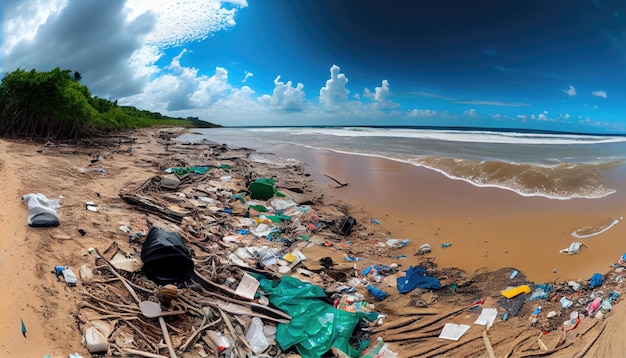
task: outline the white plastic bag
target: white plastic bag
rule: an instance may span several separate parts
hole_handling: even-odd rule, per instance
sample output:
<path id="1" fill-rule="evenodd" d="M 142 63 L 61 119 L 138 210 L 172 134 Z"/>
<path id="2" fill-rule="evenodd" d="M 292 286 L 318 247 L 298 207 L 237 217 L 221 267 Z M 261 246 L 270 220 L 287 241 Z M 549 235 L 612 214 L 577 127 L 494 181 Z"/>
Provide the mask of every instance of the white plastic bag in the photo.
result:
<path id="1" fill-rule="evenodd" d="M 246 333 L 246 338 L 253 352 L 258 355 L 265 351 L 269 346 L 269 342 L 267 338 L 264 333 L 263 323 L 259 317 L 253 317 Z"/>

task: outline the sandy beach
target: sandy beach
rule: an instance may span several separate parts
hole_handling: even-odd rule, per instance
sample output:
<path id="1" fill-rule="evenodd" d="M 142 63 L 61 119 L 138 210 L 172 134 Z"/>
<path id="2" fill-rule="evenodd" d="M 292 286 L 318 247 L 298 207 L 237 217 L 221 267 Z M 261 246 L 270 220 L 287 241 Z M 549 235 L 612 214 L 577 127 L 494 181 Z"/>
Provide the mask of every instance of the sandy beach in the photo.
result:
<path id="1" fill-rule="evenodd" d="M 527 279 L 537 283 L 589 279 L 594 272 L 606 273 L 626 250 L 622 242 L 626 232 L 626 223 L 621 222 L 602 234 L 584 239 L 572 238 L 571 233 L 584 227 L 598 225 L 621 216 L 626 212 L 626 193 L 620 192 L 603 199 L 563 201 L 524 197 L 499 189 L 478 188 L 463 182 L 450 180 L 438 173 L 382 159 L 291 148 L 277 148 L 306 163 L 314 181 L 323 192 L 326 205 L 345 205 L 372 236 L 349 248 L 352 255 L 367 258 L 357 265 L 398 263 L 403 269 L 429 257 L 440 268 L 458 268 L 459 276 L 468 281 L 473 274 L 499 278 L 484 285 L 493 291 L 485 304 L 494 304 L 511 271 L 516 268 Z M 137 142 L 109 148 L 77 148 L 70 145 L 48 145 L 19 141 L 0 141 L 0 173 L 4 195 L 0 209 L 0 221 L 4 230 L 0 244 L 0 281 L 4 294 L 0 300 L 0 357 L 63 357 L 76 352 L 86 357 L 90 356 L 81 343 L 77 305 L 80 300 L 80 287 L 67 287 L 51 273 L 55 265 L 78 267 L 93 260 L 87 250 L 92 247 L 106 248 L 114 241 L 125 251 L 131 251 L 127 235 L 119 231 L 120 222 L 128 222 L 139 228 L 146 223 L 146 215 L 131 208 L 118 197 L 121 190 L 163 173 L 157 167 L 167 162 L 174 164 L 179 159 L 158 141 L 158 129 L 132 133 Z M 626 356 L 626 347 L 616 334 L 622 330 L 626 309 L 619 302 L 604 321 L 592 324 L 584 331 L 573 331 L 578 339 L 554 356 L 573 356 L 577 355 L 614 357 Z M 51 198 L 62 197 L 61 226 L 50 229 L 35 229 L 26 226 L 27 210 L 20 197 L 29 193 L 42 193 Z M 457 349 L 437 350 L 443 344 L 433 339 L 405 345 L 390 343 L 401 358 L 412 356 L 426 348 L 427 356 L 488 356 L 478 329 L 467 343 L 459 344 Z M 497 356 L 505 355 L 519 344 L 514 338 L 535 336 L 539 332 L 527 323 L 531 305 L 525 305 L 520 318 L 497 323 L 489 333 Z M 427 299 L 423 291 L 418 295 L 393 295 L 376 306 L 389 316 L 388 322 L 397 326 L 384 326 L 377 334 L 399 334 L 400 309 Z M 445 311 L 457 310 L 484 296 L 478 291 L 463 295 L 461 288 L 459 296 L 443 293 L 433 296 L 429 306 Z M 410 244 L 393 252 L 406 258 L 376 257 L 372 242 L 390 238 L 410 238 Z M 558 252 L 574 241 L 581 241 L 586 245 L 578 255 L 566 255 Z M 471 323 L 477 316 L 468 310 L 457 317 L 456 323 Z M 426 256 L 415 257 L 418 247 L 428 242 L 434 250 Z M 85 210 L 85 201 L 94 201 L 100 208 L 99 213 Z M 350 184 L 338 189 L 324 174 Z M 339 261 L 344 253 L 339 251 L 330 255 Z M 101 155 L 99 162 L 89 163 L 95 154 Z M 20 329 L 20 319 L 28 331 L 23 335 Z M 203 160 L 202 151 L 198 149 L 197 160 Z M 443 243 L 452 244 L 446 248 L 439 247 Z M 374 217 L 381 225 L 370 222 Z M 517 351 L 512 356 L 525 356 Z"/>

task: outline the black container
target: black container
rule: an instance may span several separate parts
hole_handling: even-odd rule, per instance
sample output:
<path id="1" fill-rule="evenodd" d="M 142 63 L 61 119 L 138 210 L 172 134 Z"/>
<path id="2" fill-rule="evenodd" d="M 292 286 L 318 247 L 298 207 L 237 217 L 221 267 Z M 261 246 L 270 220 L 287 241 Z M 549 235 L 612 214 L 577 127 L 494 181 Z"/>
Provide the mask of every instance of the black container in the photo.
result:
<path id="1" fill-rule="evenodd" d="M 178 283 L 187 281 L 194 267 L 194 264 L 190 254 L 183 241 L 177 233 L 166 231 L 158 227 L 154 226 L 150 230 L 145 241 L 142 246 L 141 257 L 143 264 L 143 269 L 147 277 L 159 284 Z"/>
<path id="2" fill-rule="evenodd" d="M 347 236 L 351 234 L 354 225 L 356 225 L 356 219 L 350 216 L 346 216 L 339 224 L 338 231 L 338 233 L 344 236 Z"/>

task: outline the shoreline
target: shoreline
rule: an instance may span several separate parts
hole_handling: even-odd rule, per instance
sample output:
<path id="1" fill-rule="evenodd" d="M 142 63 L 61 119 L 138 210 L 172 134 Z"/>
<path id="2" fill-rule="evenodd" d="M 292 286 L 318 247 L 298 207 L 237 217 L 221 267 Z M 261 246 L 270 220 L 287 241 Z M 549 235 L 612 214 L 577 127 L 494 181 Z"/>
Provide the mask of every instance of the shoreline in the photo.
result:
<path id="1" fill-rule="evenodd" d="M 5 205 L 0 210 L 0 221 L 12 230 L 0 243 L 1 287 L 10 287 L 15 294 L 3 296 L 0 302 L 0 313 L 4 318 L 0 333 L 0 355 L 61 357 L 74 352 L 90 356 L 82 345 L 79 321 L 84 320 L 82 309 L 76 307 L 83 297 L 81 291 L 92 286 L 81 283 L 76 287 L 68 287 L 49 272 L 58 264 L 79 268 L 83 263 L 92 264 L 94 259 L 88 252 L 89 247 L 105 248 L 114 243 L 122 252 L 133 252 L 133 242 L 117 227 L 123 222 L 139 228 L 155 218 L 123 203 L 119 196 L 121 189 L 138 184 L 155 175 L 163 175 L 162 169 L 183 162 L 208 162 L 200 146 L 191 148 L 181 144 L 165 145 L 160 136 L 165 129 L 153 129 L 130 133 L 137 140 L 132 144 L 119 144 L 117 149 L 100 148 L 101 160 L 94 165 L 89 163 L 96 149 L 37 144 L 18 141 L 0 141 L 3 156 L 0 171 L 6 185 Z M 535 280 L 520 268 L 515 281 L 508 279 L 512 265 L 501 265 L 491 257 L 511 257 L 496 252 L 501 249 L 488 238 L 490 264 L 495 268 L 462 272 L 457 268 L 480 244 L 487 229 L 492 229 L 494 218 L 507 217 L 511 212 L 502 213 L 503 203 L 508 205 L 512 193 L 501 191 L 489 198 L 458 181 L 442 180 L 442 175 L 425 169 L 376 159 L 312 152 L 300 154 L 321 162 L 304 168 L 321 192 L 308 194 L 325 198 L 319 204 L 324 215 L 340 215 L 344 211 L 358 218 L 358 231 L 349 238 L 355 244 L 344 246 L 345 238 L 337 237 L 333 248 L 316 245 L 311 247 L 307 265 L 316 266 L 318 257 L 332 256 L 338 267 L 354 274 L 369 265 L 398 263 L 402 272 L 410 265 L 423 263 L 443 281 L 444 289 L 440 291 L 417 290 L 410 294 L 399 294 L 395 288 L 378 285 L 390 293 L 390 298 L 376 304 L 378 311 L 387 315 L 386 324 L 376 329 L 376 334 L 392 340 L 389 346 L 403 357 L 414 353 L 411 347 L 430 351 L 449 344 L 434 337 L 404 347 L 393 341 L 393 333 L 409 312 L 420 312 L 423 303 L 439 317 L 447 312 L 465 307 L 477 298 L 486 297 L 485 307 L 495 307 L 500 293 L 506 286 Z M 64 196 L 61 211 L 61 227 L 47 229 L 27 228 L 26 223 L 27 210 L 20 197 L 29 192 L 42 192 L 49 197 Z M 535 333 L 536 328 L 530 328 L 525 318 L 533 309 L 526 303 L 519 316 L 497 324 L 489 333 L 497 353 L 515 349 L 516 345 L 505 340 L 510 334 Z M 496 229 L 505 232 L 512 226 L 520 230 L 542 213 L 528 213 L 528 207 L 515 205 L 513 213 L 525 213 L 515 222 L 497 221 Z M 410 236 L 410 244 L 404 248 L 380 251 L 373 242 Z M 577 224 L 596 218 L 570 207 L 566 218 L 559 216 L 563 226 Z M 618 304 L 611 313 L 610 325 L 621 331 L 626 310 Z M 454 352 L 465 356 L 485 349 L 481 346 L 471 346 L 472 337 L 465 346 Z M 468 216 L 478 199 L 490 209 L 481 216 Z M 429 242 L 434 252 L 424 256 L 414 256 L 415 250 L 422 242 Z M 324 169 L 330 175 L 350 184 L 337 190 L 330 185 Z M 454 318 L 455 323 L 472 323 L 476 316 L 468 311 Z M 346 253 L 356 256 L 363 255 L 365 260 L 352 263 L 341 260 Z M 453 197 L 461 192 L 465 201 L 439 200 L 442 192 Z M 94 201 L 101 210 L 95 213 L 85 209 L 85 201 Z M 27 338 L 22 336 L 18 326 L 22 318 L 28 330 Z M 611 347 L 612 352 L 623 352 L 623 344 L 616 341 Z M 616 229 L 623 230 L 622 223 L 595 238 L 604 238 Z M 574 348 L 581 348 L 588 336 L 582 333 L 583 340 L 575 341 Z M 369 302 L 375 302 L 363 287 L 358 287 Z M 459 282 L 459 292 L 450 292 L 449 285 Z M 396 191 L 372 190 L 371 184 L 380 189 L 388 186 Z M 437 246 L 441 242 L 451 242 L 452 246 L 444 249 Z M 560 208 L 556 206 L 544 210 L 558 213 Z M 583 257 L 590 249 L 577 255 L 561 257 Z M 371 217 L 380 220 L 380 225 L 370 222 Z M 426 326 L 431 333 L 440 326 Z M 414 316 L 410 319 L 417 322 L 425 317 Z M 414 188 L 411 199 L 406 187 Z M 264 164 L 258 164 L 259 170 L 268 170 Z M 407 259 L 393 258 L 405 254 Z M 80 236 L 78 228 L 87 232 Z M 133 146 L 132 153 L 124 149 Z M 398 176 L 404 181 L 394 182 Z M 610 272 L 606 268 L 597 272 Z"/>
<path id="2" fill-rule="evenodd" d="M 525 273 L 529 279 L 538 282 L 550 282 L 554 280 L 568 280 L 587 279 L 595 272 L 606 272 L 626 250 L 621 240 L 626 234 L 626 226 L 622 221 L 603 233 L 586 238 L 576 238 L 570 234 L 584 227 L 596 225 L 610 218 L 618 219 L 626 214 L 626 193 L 618 192 L 602 198 L 558 200 L 541 197 L 526 197 L 509 190 L 499 188 L 479 187 L 461 180 L 452 179 L 434 170 L 382 158 L 311 149 L 293 145 L 277 145 L 270 148 L 277 156 L 291 158 L 305 162 L 317 185 L 335 199 L 361 207 L 370 212 L 375 219 L 384 223 L 397 238 L 408 238 L 412 241 L 402 252 L 411 257 L 422 243 L 429 243 L 440 267 L 460 267 L 470 273 L 480 269 L 494 270 L 505 267 L 513 267 Z M 590 248 L 575 255 L 564 255 L 558 251 L 579 240 Z M 346 187 L 336 189 L 324 173 L 350 184 Z M 452 243 L 451 248 L 438 249 L 440 243 Z"/>

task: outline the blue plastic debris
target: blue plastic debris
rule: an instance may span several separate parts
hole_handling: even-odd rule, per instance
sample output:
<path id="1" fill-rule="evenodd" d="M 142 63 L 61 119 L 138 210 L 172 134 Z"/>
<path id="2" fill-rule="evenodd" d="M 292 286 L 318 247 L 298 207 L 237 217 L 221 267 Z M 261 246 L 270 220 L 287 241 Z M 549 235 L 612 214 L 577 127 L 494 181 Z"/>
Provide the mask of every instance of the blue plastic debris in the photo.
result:
<path id="1" fill-rule="evenodd" d="M 381 301 L 388 297 L 388 293 L 379 289 L 374 286 L 370 285 L 368 285 L 367 289 L 377 300 Z"/>

